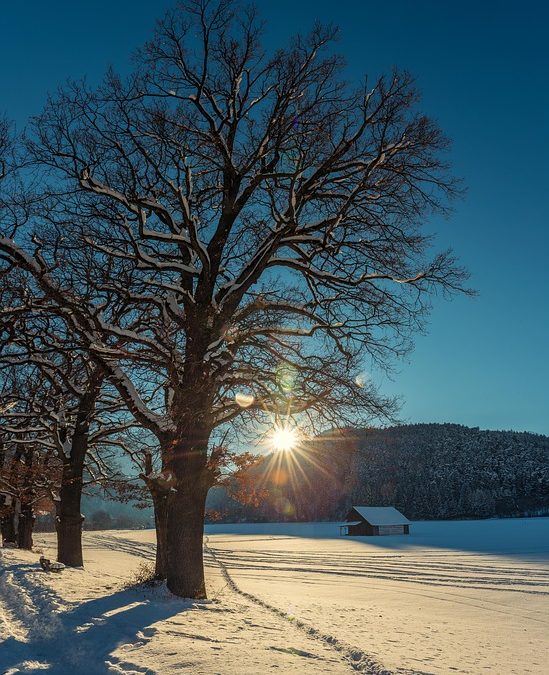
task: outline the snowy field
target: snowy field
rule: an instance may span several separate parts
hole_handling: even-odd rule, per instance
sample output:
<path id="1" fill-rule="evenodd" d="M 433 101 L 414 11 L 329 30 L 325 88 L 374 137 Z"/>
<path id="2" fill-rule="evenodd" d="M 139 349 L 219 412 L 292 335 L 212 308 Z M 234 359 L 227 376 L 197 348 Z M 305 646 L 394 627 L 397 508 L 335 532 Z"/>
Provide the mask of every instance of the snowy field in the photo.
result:
<path id="1" fill-rule="evenodd" d="M 86 570 L 67 570 L 60 575 L 48 575 L 39 570 L 38 554 L 2 549 L 0 561 L 0 673 L 94 674 L 99 673 L 195 673 L 199 674 L 324 673 L 430 673 L 549 674 L 549 518 L 490 521 L 412 523 L 410 537 L 339 538 L 335 524 L 220 525 L 207 527 L 206 558 L 210 601 L 190 602 L 171 598 L 164 589 L 146 590 L 124 588 L 141 562 L 154 558 L 154 531 L 105 531 L 85 534 Z M 53 558 L 54 535 L 37 535 L 35 544 Z"/>

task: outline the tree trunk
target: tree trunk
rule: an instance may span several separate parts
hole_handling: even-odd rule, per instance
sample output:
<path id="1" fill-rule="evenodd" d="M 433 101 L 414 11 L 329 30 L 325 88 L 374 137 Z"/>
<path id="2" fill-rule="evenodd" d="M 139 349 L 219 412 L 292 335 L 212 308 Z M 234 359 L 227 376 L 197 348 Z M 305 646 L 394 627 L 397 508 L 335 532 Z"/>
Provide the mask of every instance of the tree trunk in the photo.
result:
<path id="1" fill-rule="evenodd" d="M 31 550 L 33 545 L 33 540 L 32 536 L 35 519 L 35 516 L 33 510 L 32 505 L 22 505 L 17 528 L 17 541 L 19 549 L 24 549 Z"/>
<path id="2" fill-rule="evenodd" d="M 214 393 L 211 383 L 204 379 L 201 364 L 211 336 L 206 338 L 202 335 L 196 340 L 188 335 L 189 350 L 186 354 L 186 371 L 183 378 L 190 386 L 178 389 L 174 395 L 172 412 L 177 418 L 176 430 L 167 443 L 161 443 L 162 463 L 165 468 L 169 486 L 167 504 L 167 588 L 178 597 L 197 599 L 207 598 L 203 559 L 203 538 L 206 497 L 212 482 L 211 472 L 208 463 L 208 443 L 213 428 L 210 414 Z"/>
<path id="3" fill-rule="evenodd" d="M 17 544 L 17 535 L 15 525 L 15 508 L 11 508 L 10 511 L 1 518 L 1 529 L 2 541 L 3 545 L 8 544 Z"/>
<path id="4" fill-rule="evenodd" d="M 153 488 L 151 492 L 153 503 L 155 524 L 156 536 L 156 548 L 155 577 L 158 579 L 166 579 L 167 573 L 167 528 L 168 506 L 168 493 L 156 490 Z"/>
<path id="5" fill-rule="evenodd" d="M 190 472 L 177 482 L 176 491 L 169 494 L 168 501 L 167 534 L 167 585 L 169 590 L 177 596 L 196 599 L 203 599 L 207 597 L 205 584 L 203 560 L 203 538 L 205 505 L 208 488 L 204 469 L 200 473 Z"/>
<path id="6" fill-rule="evenodd" d="M 58 547 L 57 560 L 69 567 L 83 567 L 82 541 L 82 525 L 84 518 L 81 513 L 81 504 L 82 482 L 81 476 L 74 476 L 69 462 L 64 466 L 56 522 L 57 539 Z"/>
<path id="7" fill-rule="evenodd" d="M 95 412 L 96 405 L 104 378 L 103 368 L 97 367 L 89 376 L 87 387 L 79 402 L 74 431 L 72 435 L 70 451 L 67 455 L 64 451 L 59 452 L 63 463 L 63 469 L 60 493 L 60 500 L 57 511 L 56 524 L 58 543 L 58 561 L 70 567 L 83 567 L 82 538 L 82 525 L 84 518 L 81 513 L 81 501 L 84 465 L 88 449 L 90 424 Z M 63 442 L 67 440 L 65 431 Z"/>

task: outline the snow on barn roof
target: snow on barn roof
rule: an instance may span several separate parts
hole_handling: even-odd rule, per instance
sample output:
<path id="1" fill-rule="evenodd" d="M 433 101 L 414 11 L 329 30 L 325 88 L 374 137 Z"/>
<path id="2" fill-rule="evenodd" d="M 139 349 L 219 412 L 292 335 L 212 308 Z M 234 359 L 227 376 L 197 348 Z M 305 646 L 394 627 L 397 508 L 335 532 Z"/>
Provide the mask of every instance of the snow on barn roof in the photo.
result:
<path id="1" fill-rule="evenodd" d="M 411 522 L 395 508 L 391 506 L 387 507 L 353 506 L 353 509 L 369 523 L 372 525 L 406 525 Z"/>

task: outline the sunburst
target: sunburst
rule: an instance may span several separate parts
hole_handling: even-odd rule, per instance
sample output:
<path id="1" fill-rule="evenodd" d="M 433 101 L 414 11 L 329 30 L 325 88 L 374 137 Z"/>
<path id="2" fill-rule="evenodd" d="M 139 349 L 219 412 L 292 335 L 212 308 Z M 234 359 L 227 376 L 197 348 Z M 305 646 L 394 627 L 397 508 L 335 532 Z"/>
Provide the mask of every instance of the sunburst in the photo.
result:
<path id="1" fill-rule="evenodd" d="M 297 428 L 286 425 L 278 425 L 273 428 L 269 435 L 269 443 L 274 451 L 290 453 L 296 449 L 299 441 L 299 434 Z"/>

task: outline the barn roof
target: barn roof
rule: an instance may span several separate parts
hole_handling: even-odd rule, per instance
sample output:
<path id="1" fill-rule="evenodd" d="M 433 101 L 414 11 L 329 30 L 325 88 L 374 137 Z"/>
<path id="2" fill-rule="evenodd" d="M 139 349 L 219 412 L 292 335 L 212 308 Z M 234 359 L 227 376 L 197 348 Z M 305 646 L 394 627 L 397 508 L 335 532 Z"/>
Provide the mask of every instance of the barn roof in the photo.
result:
<path id="1" fill-rule="evenodd" d="M 357 512 L 362 518 L 372 525 L 406 525 L 411 522 L 401 513 L 395 508 L 391 506 L 383 507 L 359 506 L 352 506 L 353 510 Z"/>

